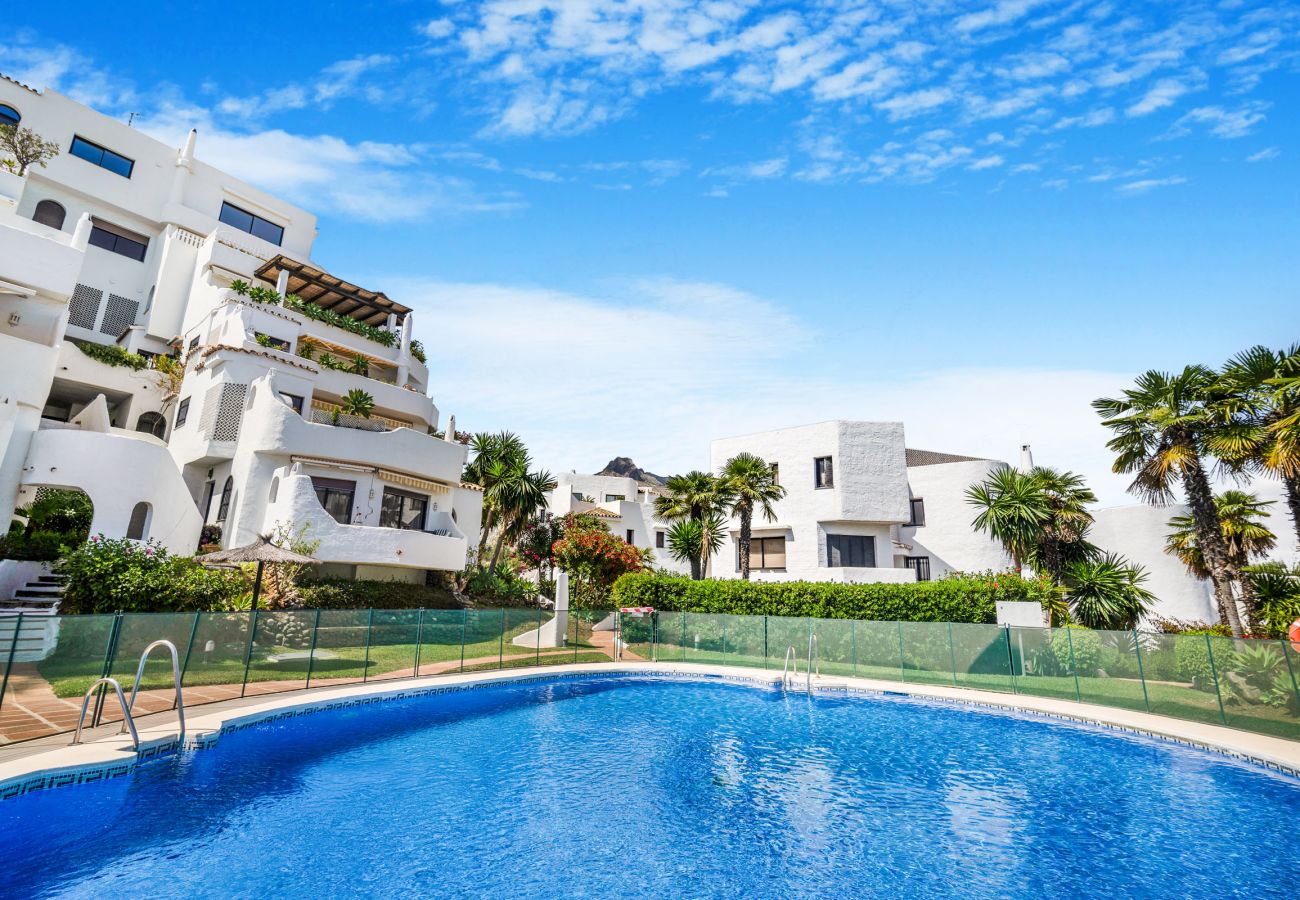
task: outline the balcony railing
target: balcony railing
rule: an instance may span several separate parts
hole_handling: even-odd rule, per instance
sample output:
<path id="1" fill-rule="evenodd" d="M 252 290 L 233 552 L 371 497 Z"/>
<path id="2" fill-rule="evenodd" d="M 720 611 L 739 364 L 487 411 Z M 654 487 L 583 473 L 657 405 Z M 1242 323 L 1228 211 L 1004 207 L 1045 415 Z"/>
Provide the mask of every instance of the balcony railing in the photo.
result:
<path id="1" fill-rule="evenodd" d="M 377 432 L 385 432 L 405 427 L 410 429 L 414 423 L 390 418 L 380 415 L 373 415 L 368 418 L 343 412 L 341 405 L 321 400 L 313 399 L 307 420 L 313 423 Z"/>

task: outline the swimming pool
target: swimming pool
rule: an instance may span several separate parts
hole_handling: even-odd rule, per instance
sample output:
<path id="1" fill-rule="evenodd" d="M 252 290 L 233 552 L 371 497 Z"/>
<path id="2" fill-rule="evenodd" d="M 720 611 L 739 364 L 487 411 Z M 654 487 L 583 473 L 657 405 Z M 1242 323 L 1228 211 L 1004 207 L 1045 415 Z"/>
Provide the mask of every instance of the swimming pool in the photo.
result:
<path id="1" fill-rule="evenodd" d="M 1300 782 L 1211 753 L 1101 729 L 904 698 L 797 694 L 700 679 L 606 676 L 534 680 L 327 711 L 262 724 L 223 736 L 215 747 L 145 764 L 129 777 L 30 794 L 0 803 L 0 848 L 5 896 L 492 896 L 496 897 L 723 896 L 1294 896 Z"/>

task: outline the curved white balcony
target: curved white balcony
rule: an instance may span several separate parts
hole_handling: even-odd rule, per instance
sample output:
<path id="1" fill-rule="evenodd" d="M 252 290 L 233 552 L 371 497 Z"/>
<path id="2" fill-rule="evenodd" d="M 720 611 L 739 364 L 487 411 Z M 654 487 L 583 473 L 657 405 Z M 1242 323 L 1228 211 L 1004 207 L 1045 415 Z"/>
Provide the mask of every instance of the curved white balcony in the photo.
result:
<path id="1" fill-rule="evenodd" d="M 269 534 L 280 523 L 290 523 L 295 530 L 307 525 L 306 538 L 320 543 L 313 555 L 322 562 L 403 567 L 457 571 L 465 566 L 468 542 L 446 512 L 431 512 L 424 531 L 362 525 L 344 525 L 334 520 L 319 504 L 311 478 L 307 475 L 282 472 L 277 475 L 273 491 L 276 498 L 267 505 L 262 531 Z"/>

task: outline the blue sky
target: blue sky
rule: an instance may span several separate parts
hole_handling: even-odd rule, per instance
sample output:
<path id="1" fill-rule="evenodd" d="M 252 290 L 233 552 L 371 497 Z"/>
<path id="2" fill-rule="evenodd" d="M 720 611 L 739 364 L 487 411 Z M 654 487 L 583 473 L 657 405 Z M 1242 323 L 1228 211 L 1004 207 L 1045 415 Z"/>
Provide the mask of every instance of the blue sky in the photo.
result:
<path id="1" fill-rule="evenodd" d="M 320 213 L 316 260 L 338 274 L 388 293 L 420 310 L 418 332 L 434 351 L 434 397 L 466 427 L 517 429 L 550 468 L 589 470 L 620 453 L 662 473 L 707 463 L 708 438 L 835 417 L 904 420 L 912 445 L 1010 459 L 1029 441 L 1040 462 L 1084 471 L 1107 501 L 1125 501 L 1087 400 L 1118 389 L 1140 369 L 1219 361 L 1249 344 L 1295 341 L 1300 323 L 1300 146 L 1300 5 L 1252 3 L 958 2 L 749 2 L 469 0 L 450 3 L 302 4 L 300 10 L 229 1 L 197 27 L 191 14 L 144 2 L 126 19 L 99 5 L 53 19 L 36 8 L 8 12 L 0 72 L 70 94 L 176 144 L 197 125 L 199 156 Z"/>

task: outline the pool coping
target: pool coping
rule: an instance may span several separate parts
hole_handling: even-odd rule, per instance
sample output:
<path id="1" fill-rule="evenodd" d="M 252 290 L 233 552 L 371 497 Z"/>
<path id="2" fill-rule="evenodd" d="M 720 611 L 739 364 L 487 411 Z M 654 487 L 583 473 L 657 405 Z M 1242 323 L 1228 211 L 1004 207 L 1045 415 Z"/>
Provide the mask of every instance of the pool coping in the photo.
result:
<path id="1" fill-rule="evenodd" d="M 341 708 L 511 684 L 579 678 L 642 676 L 701 678 L 777 689 L 782 678 L 768 670 L 706 664 L 626 662 L 574 664 L 415 678 L 407 678 L 281 693 L 190 708 L 183 748 L 177 745 L 174 717 L 169 713 L 154 714 L 140 724 L 141 747 L 135 751 L 124 734 L 100 736 L 76 746 L 56 747 L 0 763 L 0 801 L 37 791 L 125 776 L 144 762 L 182 750 L 198 750 L 214 746 L 221 736 L 272 721 Z M 1034 718 L 1076 723 L 1167 741 L 1239 760 L 1300 780 L 1300 742 L 1153 714 L 1072 701 L 938 685 L 910 684 L 842 676 L 815 676 L 812 685 L 814 693 L 916 698 L 976 709 L 991 709 Z M 802 694 L 807 676 L 798 679 L 797 688 Z"/>

